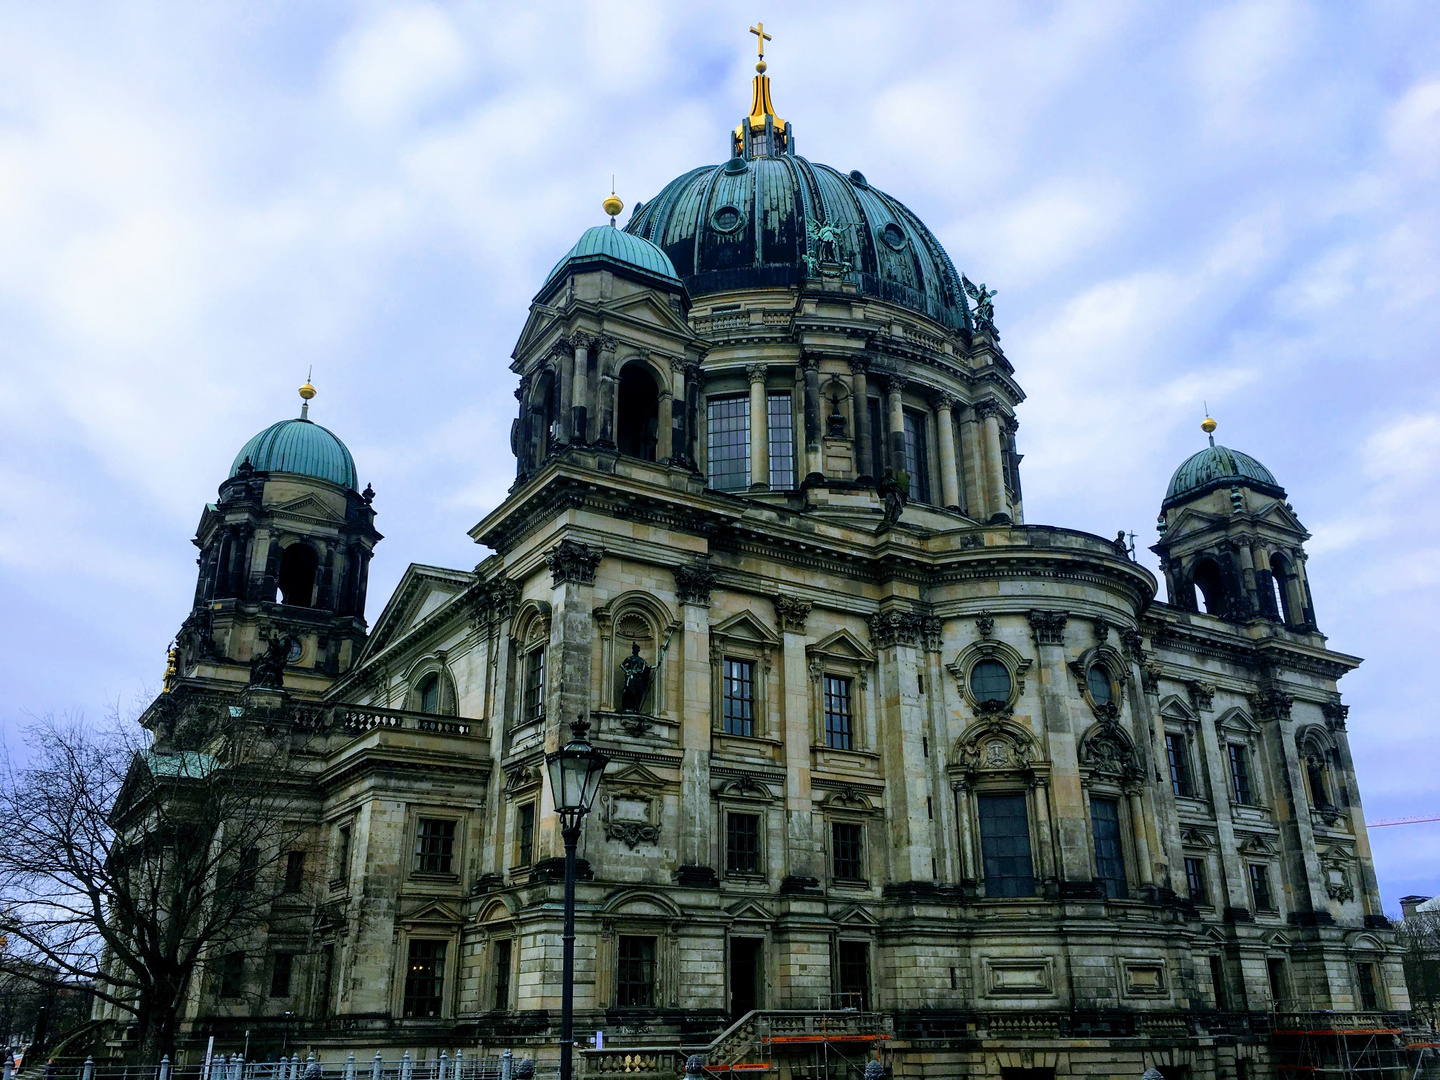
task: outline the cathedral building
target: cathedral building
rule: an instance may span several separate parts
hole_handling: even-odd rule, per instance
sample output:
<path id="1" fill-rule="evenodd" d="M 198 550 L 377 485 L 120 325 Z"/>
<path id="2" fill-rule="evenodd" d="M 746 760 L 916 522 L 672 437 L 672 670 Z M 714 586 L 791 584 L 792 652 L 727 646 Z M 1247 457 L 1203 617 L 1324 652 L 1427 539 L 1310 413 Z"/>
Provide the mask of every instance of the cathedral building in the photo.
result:
<path id="1" fill-rule="evenodd" d="M 580 842 L 575 1023 L 583 1075 L 668 1074 L 693 1051 L 715 1068 L 815 1069 L 813 1044 L 781 1032 L 849 1031 L 898 1076 L 1177 1075 L 1240 1080 L 1274 1074 L 1286 1015 L 1408 1013 L 1401 963 L 1382 910 L 1336 681 L 1361 661 L 1328 647 L 1306 577 L 1305 530 L 1278 479 L 1256 460 L 1213 441 L 1180 465 L 1159 503 L 1160 582 L 1119 541 L 1025 520 L 1015 416 L 1025 396 L 996 328 L 992 291 L 968 280 L 915 213 L 865 178 L 799 157 L 794 126 L 776 116 L 762 59 L 749 114 L 726 137 L 725 161 L 685 172 L 617 225 L 618 198 L 540 283 L 515 349 L 514 486 L 470 534 L 485 554 L 473 569 L 412 565 L 371 624 L 365 606 L 377 511 L 342 440 L 305 414 L 272 425 L 244 446 L 197 529 L 200 575 L 166 691 L 146 715 L 160 750 L 203 748 L 219 717 L 304 717 L 290 757 L 312 875 L 296 911 L 193 992 L 185 1016 L 191 1044 L 278 1032 L 323 1056 L 517 1052 L 554 1060 L 561 998 L 561 839 L 543 761 L 582 719 L 611 762 Z"/>

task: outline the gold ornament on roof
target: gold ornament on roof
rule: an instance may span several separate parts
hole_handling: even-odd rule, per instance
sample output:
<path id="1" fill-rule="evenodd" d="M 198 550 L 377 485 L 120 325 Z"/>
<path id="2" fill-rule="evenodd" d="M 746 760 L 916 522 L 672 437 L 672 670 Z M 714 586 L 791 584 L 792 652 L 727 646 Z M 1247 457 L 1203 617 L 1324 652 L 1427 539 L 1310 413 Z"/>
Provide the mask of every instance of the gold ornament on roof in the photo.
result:
<path id="1" fill-rule="evenodd" d="M 602 203 L 602 208 L 606 214 L 610 217 L 612 226 L 615 225 L 615 218 L 624 209 L 624 204 L 622 200 L 618 198 L 612 189 L 611 193 Z"/>
<path id="2" fill-rule="evenodd" d="M 317 392 L 311 381 L 311 377 L 313 373 L 313 368 L 307 371 L 307 378 L 304 384 L 299 388 L 298 392 L 302 399 L 302 404 L 301 419 L 308 419 L 308 407 L 309 401 L 315 397 Z"/>
<path id="3" fill-rule="evenodd" d="M 1201 424 L 1202 430 L 1208 434 L 1216 430 L 1218 426 L 1217 422 L 1212 418 L 1207 415 Z"/>
<path id="4" fill-rule="evenodd" d="M 764 57 L 765 42 L 772 40 L 772 35 L 765 31 L 763 22 L 759 22 L 749 30 L 757 39 L 757 52 L 756 73 L 752 82 L 752 103 L 748 119 L 752 135 L 752 156 L 766 156 L 784 151 L 786 122 L 776 115 L 770 94 L 770 82 Z M 734 131 L 734 149 L 736 154 L 744 153 L 744 121 Z M 769 120 L 775 144 L 757 148 L 754 141 L 756 136 L 764 136 Z"/>

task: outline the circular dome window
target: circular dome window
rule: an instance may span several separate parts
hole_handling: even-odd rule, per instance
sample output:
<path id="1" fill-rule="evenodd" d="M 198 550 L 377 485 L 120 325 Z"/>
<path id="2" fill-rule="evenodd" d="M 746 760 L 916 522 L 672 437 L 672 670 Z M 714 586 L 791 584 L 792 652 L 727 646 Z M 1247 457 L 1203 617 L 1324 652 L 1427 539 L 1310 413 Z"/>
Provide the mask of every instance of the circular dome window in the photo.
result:
<path id="1" fill-rule="evenodd" d="M 724 206 L 714 211 L 710 218 L 710 224 L 717 231 L 724 233 L 734 232 L 744 224 L 744 214 L 735 206 Z"/>
<path id="2" fill-rule="evenodd" d="M 903 230 L 893 222 L 886 225 L 882 231 L 881 238 L 885 244 L 893 250 L 898 251 L 905 249 L 907 241 Z"/>
<path id="3" fill-rule="evenodd" d="M 736 155 L 729 160 L 724 167 L 724 171 L 728 174 L 733 175 L 737 175 L 745 172 L 748 168 L 748 164 L 743 157 Z"/>
<path id="4" fill-rule="evenodd" d="M 1008 669 L 1000 662 L 993 660 L 981 660 L 974 665 L 970 672 L 970 689 L 975 700 L 980 703 L 995 701 L 1002 702 L 1007 701 L 1010 695 L 1011 685 Z"/>
<path id="5" fill-rule="evenodd" d="M 856 186 L 862 188 L 868 187 L 868 182 L 863 173 L 858 170 L 853 170 L 848 175 L 849 180 Z"/>

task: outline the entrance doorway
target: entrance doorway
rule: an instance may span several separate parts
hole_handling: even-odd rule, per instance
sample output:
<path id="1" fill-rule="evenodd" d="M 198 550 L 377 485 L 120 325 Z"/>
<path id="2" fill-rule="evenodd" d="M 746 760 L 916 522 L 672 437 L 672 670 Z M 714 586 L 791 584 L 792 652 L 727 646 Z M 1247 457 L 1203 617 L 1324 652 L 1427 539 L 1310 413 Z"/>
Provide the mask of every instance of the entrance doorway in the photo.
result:
<path id="1" fill-rule="evenodd" d="M 837 1006 L 841 1008 L 855 1008 L 863 1011 L 869 1009 L 869 944 L 863 941 L 841 940 L 838 944 L 839 989 Z"/>
<path id="2" fill-rule="evenodd" d="M 763 940 L 758 938 L 730 938 L 729 982 L 730 986 L 730 1016 L 732 1021 L 761 1006 L 761 985 L 763 973 L 762 952 Z"/>

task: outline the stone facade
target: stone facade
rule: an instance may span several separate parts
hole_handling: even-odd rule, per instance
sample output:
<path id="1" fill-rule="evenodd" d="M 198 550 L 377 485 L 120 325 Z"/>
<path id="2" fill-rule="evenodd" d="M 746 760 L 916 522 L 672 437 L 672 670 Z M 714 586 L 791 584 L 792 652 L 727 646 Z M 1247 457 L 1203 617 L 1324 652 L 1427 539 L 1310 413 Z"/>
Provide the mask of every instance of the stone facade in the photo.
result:
<path id="1" fill-rule="evenodd" d="M 306 718 L 291 753 L 318 873 L 298 908 L 245 956 L 253 993 L 231 1001 L 198 987 L 188 1017 L 193 1034 L 288 1031 L 289 1043 L 362 1050 L 520 1047 L 553 1054 L 560 1006 L 560 837 L 543 760 L 582 715 L 611 762 L 580 842 L 576 963 L 577 1030 L 650 1050 L 704 1045 L 748 1010 L 861 1010 L 889 1033 L 884 1053 L 898 1075 L 998 1075 L 1001 1068 L 1132 1076 L 1155 1064 L 1207 1077 L 1270 1071 L 1268 1012 L 1408 1008 L 1401 966 L 1381 910 L 1336 681 L 1360 661 L 1327 648 L 1303 576 L 1303 532 L 1287 502 L 1243 486 L 1168 504 L 1160 549 L 1171 593 L 1160 602 L 1155 578 L 1112 540 L 1023 521 L 1013 410 L 1024 397 L 987 321 L 957 329 L 859 289 L 842 267 L 818 267 L 802 286 L 736 288 L 692 298 L 683 285 L 603 260 L 572 262 L 542 289 L 517 346 L 516 486 L 470 534 L 492 552 L 471 572 L 412 565 L 361 647 L 348 652 L 339 609 L 302 613 L 338 659 L 328 670 L 304 649 L 283 671 L 290 716 Z M 197 596 L 194 646 L 149 718 L 161 739 L 177 740 L 175 715 L 245 714 L 248 649 L 197 621 L 219 605 Z M 1194 597 L 1197 553 L 1243 551 L 1228 561 L 1225 608 L 1202 613 Z M 1286 548 L 1291 598 L 1279 604 L 1254 572 L 1255 552 Z M 909 474 L 910 501 L 891 525 L 876 485 L 886 475 Z M 628 710 L 620 663 L 635 655 L 651 669 L 648 688 Z M 717 490 L 718 455 L 737 458 L 720 425 L 746 434 L 734 484 Z M 294 613 L 263 599 L 250 615 L 254 638 Z M 296 956 L 285 995 L 266 994 L 277 951 Z M 248 477 L 268 492 L 301 480 Z"/>

